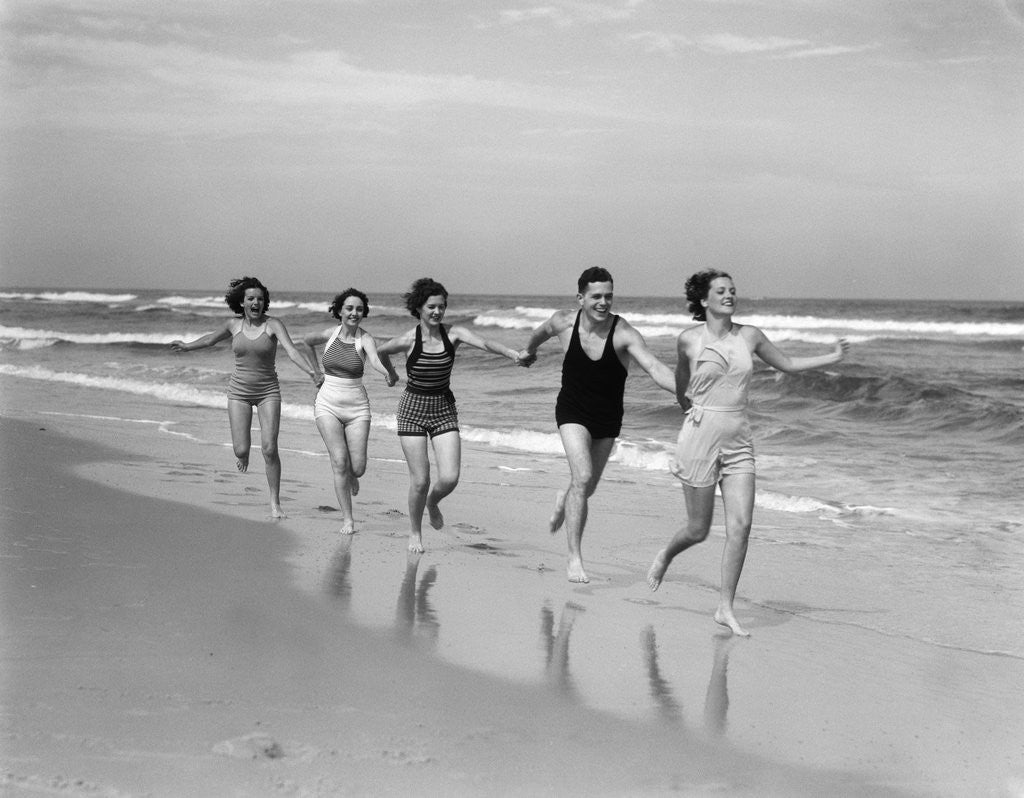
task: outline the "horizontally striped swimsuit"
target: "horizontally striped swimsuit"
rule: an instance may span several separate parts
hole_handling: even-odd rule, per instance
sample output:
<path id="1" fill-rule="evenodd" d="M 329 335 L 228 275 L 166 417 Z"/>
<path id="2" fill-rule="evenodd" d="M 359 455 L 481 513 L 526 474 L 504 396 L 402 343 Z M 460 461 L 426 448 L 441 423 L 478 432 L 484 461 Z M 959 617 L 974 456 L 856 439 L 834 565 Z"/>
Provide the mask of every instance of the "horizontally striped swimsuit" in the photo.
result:
<path id="1" fill-rule="evenodd" d="M 455 349 L 449 338 L 445 327 L 441 324 L 439 328 L 444 347 L 442 353 L 423 352 L 422 331 L 420 326 L 416 326 L 414 346 L 406 361 L 407 381 L 397 409 L 397 431 L 399 436 L 435 436 L 445 433 L 459 430 L 456 403 L 450 388 L 450 377 L 454 365 Z"/>
<path id="2" fill-rule="evenodd" d="M 371 417 L 368 398 L 362 379 L 364 372 L 361 340 L 362 332 L 358 331 L 355 342 L 346 342 L 339 339 L 342 326 L 338 326 L 326 344 L 321 361 L 325 379 L 318 392 L 314 406 L 314 419 L 333 415 L 344 425 L 357 421 L 368 421 Z"/>

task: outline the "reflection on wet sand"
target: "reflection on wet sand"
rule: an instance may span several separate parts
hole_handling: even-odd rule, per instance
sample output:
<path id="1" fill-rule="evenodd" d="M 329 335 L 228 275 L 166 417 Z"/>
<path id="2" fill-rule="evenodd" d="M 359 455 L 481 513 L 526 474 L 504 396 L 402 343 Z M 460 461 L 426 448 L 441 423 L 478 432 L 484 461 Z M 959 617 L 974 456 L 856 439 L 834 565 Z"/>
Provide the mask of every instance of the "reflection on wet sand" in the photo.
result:
<path id="1" fill-rule="evenodd" d="M 559 619 L 557 631 L 555 630 L 554 613 L 546 601 L 541 610 L 541 641 L 545 651 L 545 675 L 549 683 L 568 698 L 576 699 L 576 689 L 570 672 L 569 661 L 569 643 L 573 625 L 577 614 L 585 609 L 572 602 L 566 602 L 563 607 Z"/>
<path id="2" fill-rule="evenodd" d="M 737 639 L 731 635 L 715 635 L 712 670 L 706 693 L 703 717 L 705 732 L 711 736 L 723 736 L 726 730 L 729 701 L 727 687 L 727 673 L 729 652 Z M 670 686 L 662 676 L 658 662 L 658 652 L 654 627 L 649 625 L 641 635 L 640 640 L 648 675 L 649 689 L 663 720 L 675 724 L 683 722 L 682 708 L 674 697 Z"/>
<path id="3" fill-rule="evenodd" d="M 651 695 L 655 702 L 662 720 L 672 724 L 679 724 L 683 721 L 681 708 L 674 696 L 671 687 L 661 674 L 658 662 L 658 655 L 655 631 L 653 627 L 649 625 L 641 634 L 640 641 L 648 676 L 649 688 Z"/>
<path id="4" fill-rule="evenodd" d="M 326 576 L 326 588 L 328 593 L 341 601 L 347 607 L 351 599 L 352 589 L 349 574 L 351 563 L 351 546 L 352 540 L 351 536 L 344 536 L 332 556 Z"/>
<path id="5" fill-rule="evenodd" d="M 417 584 L 417 576 L 422 553 L 409 551 L 397 601 L 395 617 L 395 636 L 406 642 L 415 642 L 417 638 L 424 639 L 432 644 L 436 642 L 439 632 L 439 623 L 429 599 L 429 591 L 436 581 L 437 573 L 434 565 L 427 569 Z"/>

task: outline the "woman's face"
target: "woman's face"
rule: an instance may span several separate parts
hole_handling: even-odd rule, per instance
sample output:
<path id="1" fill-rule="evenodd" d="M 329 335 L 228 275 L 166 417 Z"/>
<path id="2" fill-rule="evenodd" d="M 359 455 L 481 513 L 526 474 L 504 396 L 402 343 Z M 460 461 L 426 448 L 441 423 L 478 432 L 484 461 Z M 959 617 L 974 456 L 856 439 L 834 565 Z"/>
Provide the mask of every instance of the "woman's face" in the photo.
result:
<path id="1" fill-rule="evenodd" d="M 434 295 L 427 298 L 426 302 L 419 308 L 419 317 L 422 322 L 429 324 L 440 324 L 444 316 L 447 305 L 447 301 L 444 295 Z"/>
<path id="2" fill-rule="evenodd" d="M 365 316 L 365 307 L 363 302 L 358 296 L 350 295 L 344 299 L 341 307 L 339 310 L 339 315 L 343 323 L 350 327 L 357 327 Z"/>
<path id="3" fill-rule="evenodd" d="M 253 287 L 245 290 L 242 301 L 242 305 L 245 316 L 251 319 L 257 319 L 261 317 L 265 311 L 265 296 L 263 290 Z"/>
<path id="4" fill-rule="evenodd" d="M 725 277 L 717 277 L 710 284 L 707 297 L 702 303 L 708 311 L 717 315 L 732 315 L 736 305 L 736 290 L 731 278 Z"/>

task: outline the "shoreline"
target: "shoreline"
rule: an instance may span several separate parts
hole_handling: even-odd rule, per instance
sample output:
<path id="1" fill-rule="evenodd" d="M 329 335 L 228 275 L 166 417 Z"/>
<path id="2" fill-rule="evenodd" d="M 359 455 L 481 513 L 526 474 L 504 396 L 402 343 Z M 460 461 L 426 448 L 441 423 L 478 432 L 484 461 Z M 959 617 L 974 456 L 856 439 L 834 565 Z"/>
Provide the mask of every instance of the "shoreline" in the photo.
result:
<path id="1" fill-rule="evenodd" d="M 242 480 L 227 471 L 229 451 L 159 432 L 156 424 L 120 424 L 83 418 L 102 392 L 80 389 L 74 416 L 61 398 L 42 394 L 28 381 L 4 379 L 0 428 L 4 437 L 5 531 L 3 567 L 5 788 L 31 791 L 65 777 L 67 794 L 395 794 L 689 794 L 768 795 L 958 794 L 966 784 L 996 794 L 1013 795 L 1012 747 L 989 753 L 990 782 L 946 760 L 973 735 L 969 755 L 992 740 L 992 691 L 1015 683 L 1021 664 L 953 652 L 958 673 L 943 674 L 916 642 L 883 640 L 863 630 L 743 607 L 755 619 L 753 641 L 723 639 L 710 619 L 718 545 L 709 544 L 655 594 L 641 589 L 644 575 L 628 565 L 663 537 L 670 499 L 639 509 L 628 502 L 634 486 L 610 473 L 584 544 L 592 585 L 572 587 L 564 581 L 564 539 L 544 533 L 556 470 L 508 471 L 508 454 L 465 446 L 463 482 L 444 506 L 449 528 L 425 531 L 426 553 L 415 559 L 405 553 L 405 465 L 391 457 L 393 442 L 372 433 L 370 470 L 356 501 L 360 532 L 345 540 L 322 507 L 334 503 L 325 459 L 286 454 L 283 491 L 288 520 L 264 521 L 266 493 L 261 464 Z M 923 665 L 968 694 L 947 696 L 950 718 L 976 708 L 961 734 L 926 744 L 913 741 L 935 685 L 921 682 Z M 169 408 L 132 398 L 109 410 L 111 418 L 167 417 Z M 880 705 L 874 668 L 885 660 L 893 707 Z M 658 528 L 615 539 L 612 530 L 646 520 Z M 226 420 L 204 409 L 213 430 L 226 437 Z M 860 739 L 872 727 L 888 741 Z M 833 725 L 821 730 L 821 709 Z M 885 763 L 885 744 L 898 759 Z"/>

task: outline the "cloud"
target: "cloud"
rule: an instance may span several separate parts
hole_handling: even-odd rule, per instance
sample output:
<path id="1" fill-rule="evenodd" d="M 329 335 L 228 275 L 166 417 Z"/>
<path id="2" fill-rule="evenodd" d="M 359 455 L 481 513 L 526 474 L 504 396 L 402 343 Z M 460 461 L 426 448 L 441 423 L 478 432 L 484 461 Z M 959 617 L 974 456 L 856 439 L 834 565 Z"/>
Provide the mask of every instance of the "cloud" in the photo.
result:
<path id="1" fill-rule="evenodd" d="M 455 74 L 421 74 L 397 71 L 379 71 L 357 67 L 338 51 L 309 50 L 293 52 L 274 59 L 228 55 L 177 42 L 154 44 L 92 36 L 52 33 L 21 37 L 15 54 L 8 52 L 5 127 L 29 127 L 40 124 L 143 132 L 210 133 L 227 134 L 232 130 L 314 124 L 334 127 L 351 124 L 353 111 L 375 115 L 456 105 L 602 117 L 618 115 L 613 109 L 589 103 L 548 87 Z"/>
<path id="2" fill-rule="evenodd" d="M 583 24 L 588 25 L 633 20 L 639 7 L 643 4 L 643 0 L 628 0 L 623 3 L 606 4 L 587 2 L 567 2 L 555 5 L 537 6 L 529 8 L 511 9 L 499 12 L 499 18 L 502 23 L 508 25 L 522 24 L 540 21 L 549 23 L 562 28 L 566 28 Z"/>

